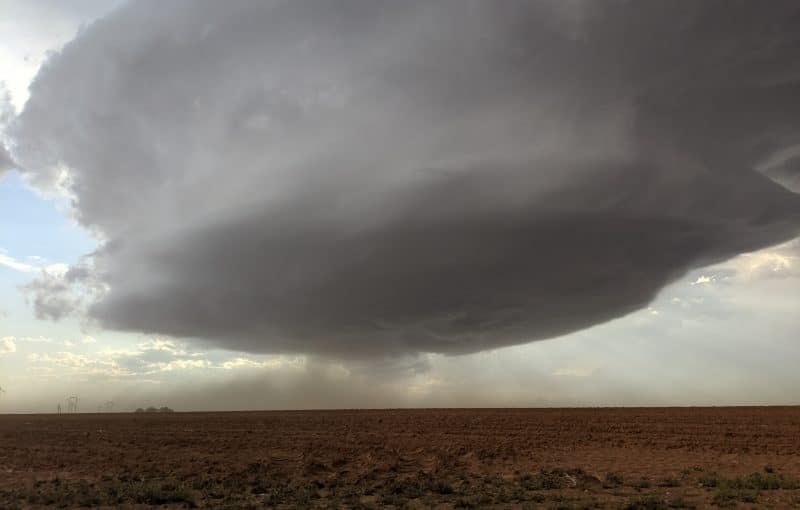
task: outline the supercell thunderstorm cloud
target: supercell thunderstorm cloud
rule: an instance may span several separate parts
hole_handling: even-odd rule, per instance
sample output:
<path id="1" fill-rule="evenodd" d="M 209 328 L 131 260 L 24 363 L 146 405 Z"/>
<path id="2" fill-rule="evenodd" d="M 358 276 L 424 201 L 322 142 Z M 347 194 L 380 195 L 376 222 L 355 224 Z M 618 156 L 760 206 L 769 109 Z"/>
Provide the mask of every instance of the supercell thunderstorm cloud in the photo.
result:
<path id="1" fill-rule="evenodd" d="M 800 8 L 796 2 L 542 1 L 226 1 L 130 2 L 90 26 L 45 63 L 32 85 L 30 100 L 6 130 L 10 154 L 32 185 L 69 192 L 77 220 L 101 240 L 98 250 L 57 280 L 29 284 L 42 317 L 56 318 L 78 308 L 105 328 L 203 339 L 221 347 L 253 352 L 294 352 L 349 357 L 400 356 L 422 352 L 465 353 L 558 336 L 622 316 L 647 305 L 664 286 L 692 269 L 793 238 L 800 227 L 800 198 L 785 187 L 796 180 L 800 138 Z M 0 167 L 11 159 L 0 150 Z"/>

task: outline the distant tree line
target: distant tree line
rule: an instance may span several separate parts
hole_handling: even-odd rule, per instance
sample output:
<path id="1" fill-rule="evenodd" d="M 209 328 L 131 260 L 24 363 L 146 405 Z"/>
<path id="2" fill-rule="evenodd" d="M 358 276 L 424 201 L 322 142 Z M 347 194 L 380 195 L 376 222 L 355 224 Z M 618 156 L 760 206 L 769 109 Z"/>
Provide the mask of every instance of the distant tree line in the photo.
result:
<path id="1" fill-rule="evenodd" d="M 173 409 L 165 406 L 165 407 L 156 408 L 156 407 L 151 406 L 146 408 L 137 408 L 134 413 L 171 413 L 175 411 Z"/>

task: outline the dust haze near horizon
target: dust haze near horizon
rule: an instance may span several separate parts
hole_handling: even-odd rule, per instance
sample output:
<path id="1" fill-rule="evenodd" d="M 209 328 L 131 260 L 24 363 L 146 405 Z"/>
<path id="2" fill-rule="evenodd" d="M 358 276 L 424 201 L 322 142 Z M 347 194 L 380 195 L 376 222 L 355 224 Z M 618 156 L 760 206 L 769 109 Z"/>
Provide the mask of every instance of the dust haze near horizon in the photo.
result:
<path id="1" fill-rule="evenodd" d="M 100 401 L 160 403 L 178 408 L 485 406 L 797 402 L 797 378 L 785 363 L 796 350 L 793 305 L 797 302 L 798 153 L 800 7 L 791 2 L 523 2 L 404 2 L 345 0 L 333 2 L 87 2 L 74 12 L 44 3 L 6 2 L 31 31 L 0 45 L 10 55 L 23 55 L 27 44 L 48 48 L 34 77 L 26 56 L 2 71 L 13 77 L 0 111 L 0 164 L 9 197 L 36 211 L 49 207 L 73 223 L 65 247 L 48 256 L 30 252 L 54 227 L 54 220 L 9 223 L 10 236 L 0 239 L 0 268 L 16 274 L 2 283 L 0 363 L 24 358 L 32 390 L 9 401 L 18 410 L 44 409 L 53 398 L 53 385 L 69 380 L 74 392 L 91 392 L 97 381 L 114 381 Z M 75 35 L 47 41 L 44 27 L 74 25 Z M 753 382 L 761 370 L 773 376 L 770 385 Z M 20 99 L 20 85 L 27 75 L 31 86 Z"/>

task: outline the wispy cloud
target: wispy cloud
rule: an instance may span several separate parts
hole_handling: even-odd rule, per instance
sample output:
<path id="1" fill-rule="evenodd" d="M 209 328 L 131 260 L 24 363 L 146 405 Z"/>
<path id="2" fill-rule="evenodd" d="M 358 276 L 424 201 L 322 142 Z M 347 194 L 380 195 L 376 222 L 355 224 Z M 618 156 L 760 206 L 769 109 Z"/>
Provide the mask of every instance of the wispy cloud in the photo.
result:
<path id="1" fill-rule="evenodd" d="M 220 368 L 228 370 L 247 368 L 278 368 L 288 366 L 293 366 L 298 367 L 303 365 L 303 357 L 286 358 L 280 357 L 272 357 L 269 359 L 259 361 L 247 358 L 238 357 L 231 360 L 223 362 L 214 366 L 214 368 Z"/>
<path id="2" fill-rule="evenodd" d="M 70 372 L 85 375 L 99 375 L 113 377 L 131 376 L 136 374 L 134 372 L 121 366 L 117 361 L 112 358 L 98 356 L 78 354 L 62 351 L 54 354 L 41 354 L 33 353 L 28 356 L 28 361 L 33 364 L 39 366 L 51 366 L 66 369 Z"/>
<path id="3" fill-rule="evenodd" d="M 62 275 L 66 273 L 68 269 L 67 265 L 62 263 L 44 264 L 44 260 L 40 257 L 34 256 L 27 258 L 31 263 L 22 261 L 10 256 L 6 250 L 0 249 L 0 265 L 19 272 L 28 273 L 39 273 L 41 272 L 52 275 Z"/>
<path id="4" fill-rule="evenodd" d="M 39 269 L 35 266 L 19 261 L 0 251 L 0 265 L 11 269 L 16 271 L 28 273 L 34 273 Z"/>
<path id="5" fill-rule="evenodd" d="M 26 337 L 16 337 L 16 341 L 20 342 L 32 344 L 37 344 L 60 345 L 67 347 L 73 347 L 80 343 L 85 344 L 93 342 L 86 342 L 85 338 L 79 342 L 70 340 L 57 340 L 52 338 L 41 336 L 33 337 L 30 336 Z"/>
<path id="6" fill-rule="evenodd" d="M 216 356 L 212 357 L 203 352 L 190 352 L 184 346 L 169 340 L 149 339 L 133 349 L 123 350 L 105 349 L 99 352 L 79 353 L 68 351 L 61 351 L 54 353 L 35 353 L 28 355 L 28 361 L 32 367 L 40 371 L 46 368 L 62 369 L 74 375 L 114 377 L 153 376 L 161 373 L 200 370 L 226 370 L 230 371 L 263 370 L 303 366 L 303 357 L 268 356 L 259 360 L 239 355 L 229 358 Z M 76 342 L 59 342 L 46 338 L 23 338 L 24 341 L 62 345 L 69 347 L 77 346 Z M 87 344 L 86 339 L 91 337 L 85 337 L 80 343 Z M 46 374 L 51 374 L 53 370 L 47 370 Z"/>

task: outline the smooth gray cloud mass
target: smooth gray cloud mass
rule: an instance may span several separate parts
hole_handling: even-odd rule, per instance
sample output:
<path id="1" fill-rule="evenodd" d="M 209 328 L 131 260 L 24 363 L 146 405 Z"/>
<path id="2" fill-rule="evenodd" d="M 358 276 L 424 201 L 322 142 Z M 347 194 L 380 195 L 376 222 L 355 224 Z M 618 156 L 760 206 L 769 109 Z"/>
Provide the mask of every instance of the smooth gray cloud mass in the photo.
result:
<path id="1" fill-rule="evenodd" d="M 15 167 L 15 164 L 8 152 L 2 138 L 2 132 L 4 127 L 10 122 L 13 117 L 13 109 L 10 100 L 10 95 L 7 90 L 4 82 L 0 80 L 0 178 L 4 172 Z"/>
<path id="2" fill-rule="evenodd" d="M 5 171 L 10 169 L 14 167 L 14 164 L 10 156 L 4 146 L 0 143 L 0 176 Z"/>
<path id="3" fill-rule="evenodd" d="M 547 338 L 595 325 L 645 306 L 662 287 L 688 270 L 795 237 L 800 223 L 800 198 L 762 174 L 791 175 L 792 149 L 800 143 L 800 6 L 795 2 L 626 2 L 326 1 L 224 2 L 220 1 L 131 2 L 90 26 L 46 63 L 32 85 L 29 102 L 9 130 L 13 153 L 32 182 L 43 187 L 64 186 L 73 194 L 76 218 L 104 241 L 87 266 L 73 269 L 69 285 L 82 282 L 94 290 L 89 315 L 107 328 L 201 338 L 232 349 L 267 352 L 301 352 L 348 357 L 398 356 L 425 351 L 461 353 Z M 49 309 L 36 312 L 55 319 L 61 312 Z"/>

